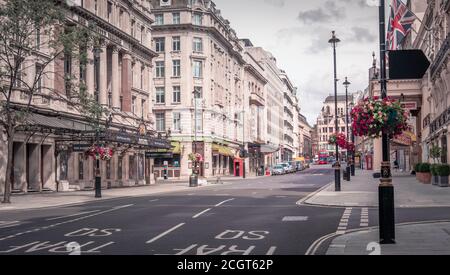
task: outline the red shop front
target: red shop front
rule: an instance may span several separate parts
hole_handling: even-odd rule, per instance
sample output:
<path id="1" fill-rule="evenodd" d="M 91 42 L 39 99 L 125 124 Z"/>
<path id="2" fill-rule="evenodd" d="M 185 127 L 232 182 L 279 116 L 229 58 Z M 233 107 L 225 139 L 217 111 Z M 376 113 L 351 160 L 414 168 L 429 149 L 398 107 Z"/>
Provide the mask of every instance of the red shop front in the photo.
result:
<path id="1" fill-rule="evenodd" d="M 239 158 L 235 158 L 234 161 L 234 176 L 237 177 L 243 177 L 243 166 L 244 160 Z"/>

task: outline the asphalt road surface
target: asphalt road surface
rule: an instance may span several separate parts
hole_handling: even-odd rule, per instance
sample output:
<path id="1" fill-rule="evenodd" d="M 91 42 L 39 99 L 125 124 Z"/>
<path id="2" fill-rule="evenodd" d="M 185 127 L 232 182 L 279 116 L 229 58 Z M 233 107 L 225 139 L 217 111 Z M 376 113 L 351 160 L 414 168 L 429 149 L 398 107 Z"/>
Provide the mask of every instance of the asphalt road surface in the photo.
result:
<path id="1" fill-rule="evenodd" d="M 195 188 L 187 191 L 162 194 L 146 197 L 116 199 L 71 206 L 21 211 L 0 211 L 0 254 L 60 254 L 87 255 L 91 254 L 124 255 L 304 255 L 313 245 L 315 254 L 324 254 L 328 246 L 328 242 L 318 243 L 321 237 L 341 231 L 377 225 L 377 210 L 360 208 L 336 208 L 309 206 L 298 204 L 301 199 L 322 188 L 333 180 L 333 170 L 325 167 L 313 168 L 299 173 L 289 175 L 246 180 L 203 188 Z M 450 218 L 450 211 L 431 209 L 398 209 L 397 214 L 397 221 L 401 222 Z M 346 220 L 344 229 L 342 219 Z"/>

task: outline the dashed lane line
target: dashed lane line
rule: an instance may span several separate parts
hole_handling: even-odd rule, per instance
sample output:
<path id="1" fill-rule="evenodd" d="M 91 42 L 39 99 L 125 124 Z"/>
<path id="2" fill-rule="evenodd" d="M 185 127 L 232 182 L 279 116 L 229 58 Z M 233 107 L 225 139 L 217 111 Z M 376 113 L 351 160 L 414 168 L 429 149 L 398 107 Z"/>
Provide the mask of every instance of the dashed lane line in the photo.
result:
<path id="1" fill-rule="evenodd" d="M 193 216 L 194 220 L 195 219 L 199 217 L 209 211 L 213 209 L 211 208 L 209 208 Z"/>
<path id="2" fill-rule="evenodd" d="M 157 236 L 146 242 L 146 244 L 149 244 L 153 243 L 158 240 L 174 231 L 181 227 L 185 225 L 185 223 L 181 223 L 162 233 Z"/>
<path id="3" fill-rule="evenodd" d="M 236 200 L 233 198 L 226 200 L 219 203 L 214 206 L 217 207 L 218 207 L 230 201 Z"/>

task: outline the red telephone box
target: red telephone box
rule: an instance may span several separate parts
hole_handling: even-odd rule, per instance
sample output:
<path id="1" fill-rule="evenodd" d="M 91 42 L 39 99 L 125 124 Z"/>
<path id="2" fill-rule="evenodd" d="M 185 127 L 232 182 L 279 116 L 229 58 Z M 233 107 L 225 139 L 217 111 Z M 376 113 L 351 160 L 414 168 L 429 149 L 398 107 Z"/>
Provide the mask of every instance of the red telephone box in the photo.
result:
<path id="1" fill-rule="evenodd" d="M 239 159 L 237 158 L 235 159 L 234 160 L 234 176 L 237 177 L 243 177 L 243 159 Z"/>
<path id="2" fill-rule="evenodd" d="M 368 155 L 367 157 L 366 155 L 366 169 L 369 170 L 373 170 L 373 157 L 372 155 Z"/>

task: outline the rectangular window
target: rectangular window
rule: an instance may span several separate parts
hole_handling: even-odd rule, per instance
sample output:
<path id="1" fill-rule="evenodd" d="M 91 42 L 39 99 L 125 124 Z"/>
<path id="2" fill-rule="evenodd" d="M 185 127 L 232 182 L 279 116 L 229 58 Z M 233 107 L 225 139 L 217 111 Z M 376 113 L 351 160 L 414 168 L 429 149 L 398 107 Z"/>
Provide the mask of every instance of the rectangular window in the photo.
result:
<path id="1" fill-rule="evenodd" d="M 181 90 L 180 86 L 174 86 L 173 89 L 173 101 L 171 102 L 176 103 L 181 103 Z"/>
<path id="2" fill-rule="evenodd" d="M 180 131 L 181 129 L 181 114 L 177 112 L 175 113 L 173 113 L 173 130 L 176 131 Z"/>
<path id="3" fill-rule="evenodd" d="M 159 113 L 157 113 L 155 114 L 156 118 L 156 131 L 160 132 L 164 132 L 166 130 L 165 127 L 165 113 L 163 112 Z"/>
<path id="4" fill-rule="evenodd" d="M 198 60 L 195 60 L 193 63 L 193 73 L 195 78 L 201 78 L 202 76 L 202 68 L 203 62 Z"/>
<path id="5" fill-rule="evenodd" d="M 137 175 L 136 166 L 136 159 L 134 155 L 130 155 L 129 158 L 129 179 L 132 180 L 136 180 L 136 173 Z"/>
<path id="6" fill-rule="evenodd" d="M 196 52 L 203 52 L 203 47 L 202 38 L 199 38 L 197 37 L 193 39 L 193 51 Z"/>
<path id="7" fill-rule="evenodd" d="M 194 97 L 197 99 L 201 99 L 202 97 L 202 87 L 194 87 Z"/>
<path id="8" fill-rule="evenodd" d="M 135 37 L 135 22 L 133 19 L 131 22 L 131 36 L 134 37 Z"/>
<path id="9" fill-rule="evenodd" d="M 42 77 L 38 77 L 40 78 L 37 78 L 36 89 L 37 93 L 42 93 Z M 35 71 L 36 69 L 36 74 L 40 74 L 41 73 L 43 69 L 42 65 L 38 64 L 36 64 Z"/>
<path id="10" fill-rule="evenodd" d="M 156 14 L 155 17 L 155 25 L 164 25 L 164 15 L 162 14 Z"/>
<path id="11" fill-rule="evenodd" d="M 165 68 L 164 63 L 163 61 L 160 61 L 156 62 L 156 67 L 155 65 L 156 72 L 156 76 L 157 78 L 161 78 L 165 77 Z"/>
<path id="12" fill-rule="evenodd" d="M 118 180 L 122 180 L 122 175 L 123 171 L 122 173 L 123 162 L 123 158 L 124 157 L 120 156 L 118 158 L 118 165 L 117 178 Z"/>
<path id="13" fill-rule="evenodd" d="M 175 52 L 177 52 L 181 50 L 181 42 L 180 37 L 173 37 L 172 50 Z"/>
<path id="14" fill-rule="evenodd" d="M 179 24 L 181 23 L 180 14 L 181 13 L 174 13 L 172 14 L 173 18 L 173 24 Z"/>
<path id="15" fill-rule="evenodd" d="M 41 49 L 40 48 L 41 42 L 41 32 L 40 28 L 36 28 L 36 45 L 35 45 L 37 50 Z"/>
<path id="16" fill-rule="evenodd" d="M 200 13 L 194 13 L 193 18 L 193 24 L 196 25 L 202 25 L 202 14 Z"/>
<path id="17" fill-rule="evenodd" d="M 164 104 L 165 102 L 165 88 L 163 87 L 157 87 L 156 90 L 156 104 Z"/>
<path id="18" fill-rule="evenodd" d="M 144 44 L 146 36 L 145 29 L 145 27 L 143 26 L 141 26 L 141 44 Z"/>
<path id="19" fill-rule="evenodd" d="M 108 1 L 107 5 L 108 21 L 108 22 L 112 22 L 113 17 L 112 14 L 113 9 L 113 5 L 112 3 Z"/>
<path id="20" fill-rule="evenodd" d="M 333 133 L 334 132 L 334 128 L 330 127 L 329 129 L 329 133 Z"/>
<path id="21" fill-rule="evenodd" d="M 136 97 L 133 96 L 132 99 L 132 113 L 135 114 L 136 114 Z"/>
<path id="22" fill-rule="evenodd" d="M 140 89 L 143 90 L 144 88 L 144 79 L 145 67 L 143 66 L 141 66 L 140 77 Z"/>
<path id="23" fill-rule="evenodd" d="M 180 77 L 181 75 L 181 61 L 179 60 L 173 60 L 173 77 Z"/>
<path id="24" fill-rule="evenodd" d="M 165 52 L 165 38 L 163 37 L 158 37 L 160 38 L 155 38 L 155 43 L 156 49 L 155 49 L 157 53 Z"/>

